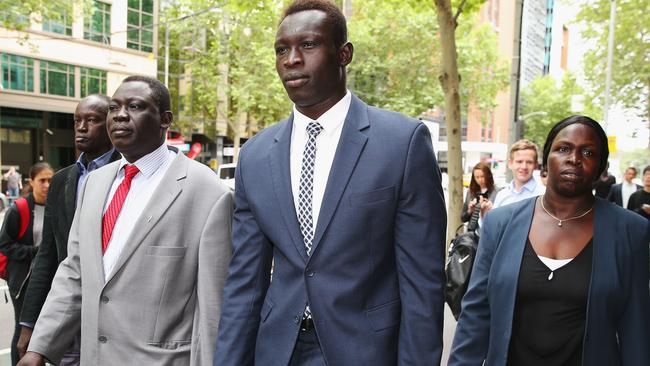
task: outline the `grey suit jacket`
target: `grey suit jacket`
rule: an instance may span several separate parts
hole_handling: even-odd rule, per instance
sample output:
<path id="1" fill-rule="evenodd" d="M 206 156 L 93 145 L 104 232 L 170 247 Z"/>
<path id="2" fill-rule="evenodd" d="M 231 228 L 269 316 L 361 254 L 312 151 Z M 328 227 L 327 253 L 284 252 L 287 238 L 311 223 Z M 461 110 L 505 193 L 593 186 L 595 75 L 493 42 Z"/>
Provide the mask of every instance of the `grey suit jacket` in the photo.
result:
<path id="1" fill-rule="evenodd" d="M 231 224 L 233 199 L 230 190 L 219 182 L 213 171 L 179 153 L 169 168 L 137 223 L 110 277 L 104 282 L 101 246 L 102 211 L 119 164 L 115 162 L 93 172 L 88 176 L 75 215 L 68 242 L 68 258 L 59 266 L 47 299 L 36 325 L 29 348 L 57 364 L 81 326 L 81 365 L 212 365 L 212 355 L 216 340 L 223 286 L 231 253 Z"/>

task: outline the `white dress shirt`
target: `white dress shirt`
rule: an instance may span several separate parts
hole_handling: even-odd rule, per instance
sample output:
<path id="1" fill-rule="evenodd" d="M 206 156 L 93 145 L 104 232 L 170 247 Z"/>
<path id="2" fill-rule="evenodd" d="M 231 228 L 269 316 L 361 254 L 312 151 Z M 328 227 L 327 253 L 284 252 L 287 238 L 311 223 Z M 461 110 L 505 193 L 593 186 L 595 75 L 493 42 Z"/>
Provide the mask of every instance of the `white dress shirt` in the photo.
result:
<path id="1" fill-rule="evenodd" d="M 312 211 L 313 229 L 316 229 L 320 210 L 329 175 L 339 141 L 343 125 L 351 103 L 351 94 L 348 90 L 346 95 L 335 105 L 316 120 L 324 128 L 316 139 L 316 152 L 313 182 Z M 306 127 L 313 120 L 298 111 L 294 104 L 293 111 L 293 126 L 291 138 L 290 157 L 291 186 L 294 200 L 295 212 L 299 212 L 299 192 L 303 153 L 308 136 Z"/>
<path id="2" fill-rule="evenodd" d="M 177 155 L 175 151 L 168 149 L 167 145 L 163 144 L 159 148 L 137 160 L 134 164 L 139 170 L 132 180 L 131 186 L 117 219 L 106 251 L 103 257 L 104 278 L 107 280 L 125 246 L 129 244 L 127 240 L 131 234 L 138 219 L 151 199 L 162 178 Z M 104 214 L 107 209 L 118 187 L 123 180 L 125 175 L 123 167 L 128 163 L 124 157 L 120 161 L 117 175 L 113 183 L 104 207 Z"/>
<path id="3" fill-rule="evenodd" d="M 622 206 L 623 208 L 627 208 L 627 207 L 631 194 L 637 191 L 637 187 L 635 183 L 624 181 L 623 181 L 621 186 L 622 202 Z"/>

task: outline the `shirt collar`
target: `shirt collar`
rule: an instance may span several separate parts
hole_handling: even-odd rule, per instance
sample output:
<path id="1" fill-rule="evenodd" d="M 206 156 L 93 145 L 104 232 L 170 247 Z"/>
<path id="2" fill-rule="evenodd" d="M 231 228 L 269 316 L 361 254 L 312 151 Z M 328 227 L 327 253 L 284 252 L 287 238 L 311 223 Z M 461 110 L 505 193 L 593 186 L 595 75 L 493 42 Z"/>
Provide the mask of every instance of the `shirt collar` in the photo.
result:
<path id="1" fill-rule="evenodd" d="M 322 127 L 325 134 L 329 134 L 338 129 L 344 122 L 348 112 L 351 102 L 351 94 L 349 90 L 347 90 L 345 96 L 327 111 L 318 118 L 317 120 Z M 300 112 L 299 112 L 294 103 L 293 110 L 294 118 L 293 116 L 294 125 L 298 127 L 302 131 L 306 131 L 307 124 L 313 120 Z"/>
<path id="2" fill-rule="evenodd" d="M 150 153 L 144 156 L 133 163 L 139 170 L 147 178 L 151 176 L 157 171 L 160 166 L 164 164 L 167 158 L 168 148 L 166 144 L 162 144 L 156 149 Z M 130 164 L 123 156 L 119 164 L 118 174 L 124 174 L 122 169 L 125 165 Z"/>
<path id="3" fill-rule="evenodd" d="M 89 172 L 102 167 L 107 164 L 108 164 L 116 148 L 111 148 L 110 150 L 87 164 L 89 165 L 86 167 L 83 163 L 86 158 L 86 153 L 82 152 L 76 162 L 79 172 L 82 176 L 87 170 Z"/>
<path id="4" fill-rule="evenodd" d="M 533 177 L 531 177 L 528 182 L 527 182 L 523 185 L 521 191 L 518 193 L 522 193 L 524 191 L 534 192 L 538 183 L 537 182 Z M 516 192 L 514 178 L 510 183 L 510 189 L 512 192 Z"/>

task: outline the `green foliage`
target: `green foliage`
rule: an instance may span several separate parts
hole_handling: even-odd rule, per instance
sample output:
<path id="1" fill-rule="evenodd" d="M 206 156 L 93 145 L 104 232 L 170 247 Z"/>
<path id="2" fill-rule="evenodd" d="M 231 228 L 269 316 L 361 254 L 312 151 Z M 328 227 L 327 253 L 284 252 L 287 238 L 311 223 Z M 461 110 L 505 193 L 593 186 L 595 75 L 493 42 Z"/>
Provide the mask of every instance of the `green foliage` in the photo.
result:
<path id="1" fill-rule="evenodd" d="M 578 114 L 586 115 L 591 117 L 600 116 L 601 112 L 594 106 L 588 98 L 583 101 L 584 105 L 583 110 L 573 110 L 572 102 L 575 98 L 579 98 L 584 94 L 584 90 L 577 85 L 575 77 L 567 73 L 564 77 L 560 86 L 558 86 L 556 80 L 550 76 L 545 76 L 537 78 L 522 91 L 521 98 L 521 115 L 537 112 L 545 112 L 547 115 L 538 115 L 532 116 L 524 121 L 524 137 L 533 141 L 539 146 L 543 146 L 550 129 L 554 124 L 571 115 Z"/>
<path id="2" fill-rule="evenodd" d="M 354 60 L 348 69 L 350 88 L 369 104 L 415 116 L 436 105 L 442 107 L 444 96 L 438 80 L 440 72 L 440 52 L 437 28 L 436 12 L 430 1 L 370 0 L 359 0 L 354 2 L 354 14 L 349 23 L 350 40 L 355 46 Z M 458 63 L 462 81 L 460 87 L 462 105 L 461 110 L 466 111 L 469 101 L 484 112 L 493 109 L 497 92 L 508 85 L 508 68 L 505 63 L 499 60 L 496 37 L 488 25 L 478 26 L 475 16 L 465 15 L 457 30 Z M 467 1 L 466 6 L 475 10 L 482 1 Z"/>
<path id="3" fill-rule="evenodd" d="M 646 0 L 617 0 L 617 10 L 615 26 L 615 48 L 613 58 L 611 97 L 616 101 L 627 107 L 640 107 L 650 116 L 650 3 Z M 584 56 L 584 63 L 585 75 L 591 86 L 593 94 L 600 97 L 604 96 L 610 12 L 610 0 L 591 0 L 579 2 L 581 9 L 576 21 L 584 22 L 586 28 L 582 34 L 586 39 L 592 41 L 594 46 L 589 49 Z M 604 105 L 603 100 L 599 102 Z"/>
<path id="4" fill-rule="evenodd" d="M 650 156 L 647 149 L 642 148 L 628 151 L 618 151 L 615 155 L 620 161 L 619 165 L 621 170 L 620 173 L 622 175 L 627 167 L 633 166 L 637 168 L 638 172 L 637 177 L 642 177 L 642 172 L 644 168 L 650 164 Z"/>
<path id="5" fill-rule="evenodd" d="M 77 4 L 80 9 L 85 9 L 92 5 L 92 0 L 23 0 L 19 1 L 11 0 L 0 0 L 0 26 L 8 29 L 19 30 L 23 30 L 29 27 L 31 15 L 36 21 L 51 20 L 60 22 L 64 20 L 64 14 L 71 14 L 73 3 Z"/>

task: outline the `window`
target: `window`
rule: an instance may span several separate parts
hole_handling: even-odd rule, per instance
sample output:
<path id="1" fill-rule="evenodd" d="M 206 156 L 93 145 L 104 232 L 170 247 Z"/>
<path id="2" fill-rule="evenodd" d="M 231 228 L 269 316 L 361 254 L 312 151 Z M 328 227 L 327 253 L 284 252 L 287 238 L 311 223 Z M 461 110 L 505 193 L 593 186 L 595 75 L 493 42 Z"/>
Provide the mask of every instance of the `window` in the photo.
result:
<path id="1" fill-rule="evenodd" d="M 154 0 L 128 0 L 127 27 L 127 47 L 131 49 L 139 50 L 147 52 L 153 52 L 153 4 Z"/>
<path id="2" fill-rule="evenodd" d="M 80 94 L 82 98 L 88 96 L 86 95 L 97 93 L 102 94 L 106 94 L 106 72 L 101 70 L 80 67 L 81 80 L 81 92 Z"/>
<path id="3" fill-rule="evenodd" d="M 43 31 L 50 32 L 72 36 L 72 17 L 68 15 L 68 10 L 62 10 L 61 15 L 55 19 L 51 19 L 43 21 Z"/>
<path id="4" fill-rule="evenodd" d="M 14 90 L 30 92 L 34 92 L 34 69 L 33 60 L 29 58 L 2 53 L 0 60 L 2 71 L 2 77 L 1 84 L 3 88 Z"/>
<path id="5" fill-rule="evenodd" d="M 40 92 L 46 94 L 59 95 L 63 96 L 74 97 L 74 87 L 75 81 L 74 70 L 74 66 L 54 62 L 42 61 L 40 63 Z"/>
<path id="6" fill-rule="evenodd" d="M 110 21 L 111 5 L 95 0 L 93 6 L 91 14 L 84 19 L 84 39 L 90 40 L 106 44 L 110 44 Z"/>

